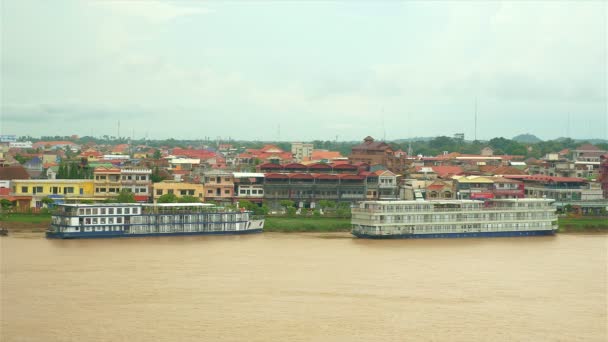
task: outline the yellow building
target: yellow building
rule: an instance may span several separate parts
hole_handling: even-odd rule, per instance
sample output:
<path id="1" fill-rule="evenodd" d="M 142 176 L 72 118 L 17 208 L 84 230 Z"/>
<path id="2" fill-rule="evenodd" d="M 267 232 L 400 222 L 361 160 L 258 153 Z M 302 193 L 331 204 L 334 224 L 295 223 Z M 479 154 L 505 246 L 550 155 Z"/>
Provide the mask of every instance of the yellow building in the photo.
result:
<path id="1" fill-rule="evenodd" d="M 42 198 L 48 197 L 53 199 L 57 202 L 63 202 L 93 199 L 94 191 L 94 181 L 91 179 L 44 179 L 40 180 L 11 180 L 11 196 L 31 197 L 30 207 L 42 208 Z"/>
<path id="2" fill-rule="evenodd" d="M 156 203 L 159 197 L 166 194 L 173 194 L 179 198 L 183 196 L 190 196 L 198 198 L 202 203 L 204 200 L 204 186 L 201 184 L 178 182 L 179 181 L 164 181 L 153 184 L 154 203 Z"/>

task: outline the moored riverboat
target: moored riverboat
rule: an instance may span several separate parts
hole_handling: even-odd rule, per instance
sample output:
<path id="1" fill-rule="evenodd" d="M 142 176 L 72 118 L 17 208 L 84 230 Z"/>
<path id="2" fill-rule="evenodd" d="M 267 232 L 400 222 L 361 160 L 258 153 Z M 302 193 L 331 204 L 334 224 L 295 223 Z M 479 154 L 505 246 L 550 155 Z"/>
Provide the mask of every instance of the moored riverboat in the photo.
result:
<path id="1" fill-rule="evenodd" d="M 191 235 L 213 235 L 258 233 L 263 231 L 264 218 L 254 216 L 251 211 L 241 210 L 233 210 L 205 203 L 179 203 L 157 204 L 114 203 L 110 204 L 59 204 L 52 216 L 51 224 L 46 233 L 47 238 L 98 238 Z"/>
<path id="2" fill-rule="evenodd" d="M 360 238 L 388 239 L 401 238 L 450 238 L 473 237 L 500 237 L 519 236 L 552 235 L 557 231 L 557 219 L 555 207 L 551 205 L 552 199 L 492 199 L 487 201 L 467 200 L 421 201 L 364 201 L 359 203 L 357 207 L 352 209 L 352 234 Z"/>

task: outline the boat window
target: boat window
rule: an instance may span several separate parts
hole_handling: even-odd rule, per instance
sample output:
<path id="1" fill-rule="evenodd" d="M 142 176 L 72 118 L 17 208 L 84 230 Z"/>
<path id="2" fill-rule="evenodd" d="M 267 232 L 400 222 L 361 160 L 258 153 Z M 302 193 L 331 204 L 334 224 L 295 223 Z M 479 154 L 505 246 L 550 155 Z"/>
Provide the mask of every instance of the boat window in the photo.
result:
<path id="1" fill-rule="evenodd" d="M 133 208 L 132 210 L 132 214 L 138 214 L 139 209 L 137 208 Z"/>
<path id="2" fill-rule="evenodd" d="M 124 214 L 129 214 L 130 210 L 130 208 L 125 208 L 124 210 Z"/>
<path id="3" fill-rule="evenodd" d="M 86 215 L 91 215 L 91 210 L 92 209 L 88 208 L 86 210 Z"/>
<path id="4" fill-rule="evenodd" d="M 122 224 L 122 217 L 117 217 L 116 222 L 120 224 L 121 222 Z"/>
<path id="5" fill-rule="evenodd" d="M 108 214 L 113 215 L 114 213 L 114 208 L 108 208 Z"/>
<path id="6" fill-rule="evenodd" d="M 95 215 L 99 214 L 98 213 L 98 209 L 97 208 L 93 208 L 92 210 L 92 214 Z"/>
<path id="7" fill-rule="evenodd" d="M 101 208 L 100 210 L 100 214 L 103 215 L 107 214 L 106 213 L 106 208 Z"/>
<path id="8" fill-rule="evenodd" d="M 122 214 L 122 208 L 116 208 L 116 213 L 118 214 Z"/>
<path id="9" fill-rule="evenodd" d="M 79 211 L 79 215 L 84 215 L 85 212 L 84 209 L 80 208 Z"/>

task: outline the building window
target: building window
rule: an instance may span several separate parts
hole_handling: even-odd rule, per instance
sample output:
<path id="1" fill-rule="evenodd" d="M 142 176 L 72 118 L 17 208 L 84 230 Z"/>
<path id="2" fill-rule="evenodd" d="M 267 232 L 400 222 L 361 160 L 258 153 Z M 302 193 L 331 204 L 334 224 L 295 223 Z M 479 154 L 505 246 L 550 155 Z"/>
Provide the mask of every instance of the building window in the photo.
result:
<path id="1" fill-rule="evenodd" d="M 188 190 L 188 195 L 193 196 L 195 194 L 195 190 Z"/>
<path id="2" fill-rule="evenodd" d="M 180 194 L 181 196 L 185 196 L 187 194 L 187 190 L 180 190 Z"/>
<path id="3" fill-rule="evenodd" d="M 213 189 L 212 191 L 211 189 L 206 192 L 209 194 L 213 194 Z"/>
<path id="4" fill-rule="evenodd" d="M 168 192 L 168 194 L 174 194 L 174 190 L 173 189 L 169 189 Z"/>
<path id="5" fill-rule="evenodd" d="M 24 193 L 28 193 L 29 190 L 27 186 L 22 186 L 21 188 L 21 192 Z"/>
<path id="6" fill-rule="evenodd" d="M 156 191 L 156 195 L 157 195 L 159 196 L 163 194 L 163 190 L 161 189 L 157 189 Z"/>
<path id="7" fill-rule="evenodd" d="M 230 190 L 226 189 L 224 192 L 224 194 L 230 194 Z"/>
<path id="8" fill-rule="evenodd" d="M 65 187 L 64 190 L 64 194 L 73 194 L 74 192 L 74 187 Z"/>

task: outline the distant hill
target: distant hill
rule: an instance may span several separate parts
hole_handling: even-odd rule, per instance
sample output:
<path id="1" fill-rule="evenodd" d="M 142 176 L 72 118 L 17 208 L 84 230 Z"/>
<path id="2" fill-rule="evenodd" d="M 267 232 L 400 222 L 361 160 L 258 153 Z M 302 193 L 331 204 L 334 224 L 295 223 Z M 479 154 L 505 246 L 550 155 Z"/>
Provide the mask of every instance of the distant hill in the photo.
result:
<path id="1" fill-rule="evenodd" d="M 513 140 L 522 143 L 537 143 L 542 141 L 542 140 L 534 135 L 528 133 L 526 134 L 521 134 L 516 136 L 511 139 Z"/>

